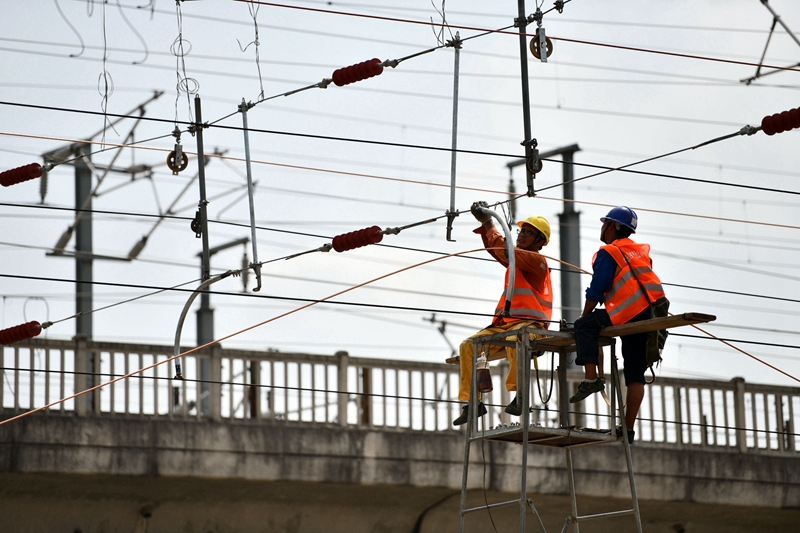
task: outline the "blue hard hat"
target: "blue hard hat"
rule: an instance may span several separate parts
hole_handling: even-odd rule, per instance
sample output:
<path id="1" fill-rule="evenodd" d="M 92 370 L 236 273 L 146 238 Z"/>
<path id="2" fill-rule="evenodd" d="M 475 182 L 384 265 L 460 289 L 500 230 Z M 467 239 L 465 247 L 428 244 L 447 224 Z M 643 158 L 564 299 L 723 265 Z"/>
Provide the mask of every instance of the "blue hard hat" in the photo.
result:
<path id="1" fill-rule="evenodd" d="M 621 224 L 631 230 L 635 233 L 638 223 L 638 218 L 635 212 L 627 206 L 619 206 L 611 209 L 605 217 L 601 217 L 601 222 L 612 221 Z"/>

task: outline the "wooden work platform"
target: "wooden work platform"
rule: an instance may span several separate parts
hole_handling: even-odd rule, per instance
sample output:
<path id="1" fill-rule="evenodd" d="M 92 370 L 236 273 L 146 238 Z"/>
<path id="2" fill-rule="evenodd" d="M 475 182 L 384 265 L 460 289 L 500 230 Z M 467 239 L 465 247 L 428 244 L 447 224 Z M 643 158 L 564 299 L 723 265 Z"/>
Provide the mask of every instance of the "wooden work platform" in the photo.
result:
<path id="1" fill-rule="evenodd" d="M 605 345 L 609 344 L 611 338 L 701 323 L 715 321 L 717 316 L 694 312 L 680 314 L 634 322 L 616 326 L 610 326 L 601 330 L 600 335 L 601 339 L 600 344 Z M 574 330 L 554 331 L 531 327 L 523 327 L 513 333 L 517 334 L 524 333 L 544 336 L 530 341 L 532 355 L 539 356 L 537 352 L 554 351 L 570 353 L 575 351 Z M 477 337 L 471 341 L 494 346 L 515 346 L 517 342 L 509 340 L 508 332 L 494 334 Z M 505 357 L 503 350 L 488 354 L 488 361 L 501 359 Z M 445 359 L 447 364 L 459 364 L 459 356 Z"/>
<path id="2" fill-rule="evenodd" d="M 567 428 L 548 428 L 532 425 L 528 429 L 528 443 L 537 445 L 560 448 L 568 448 L 613 442 L 620 440 L 607 431 L 573 427 Z M 513 425 L 494 428 L 480 433 L 482 439 L 518 443 L 523 442 L 523 429 L 521 425 Z"/>

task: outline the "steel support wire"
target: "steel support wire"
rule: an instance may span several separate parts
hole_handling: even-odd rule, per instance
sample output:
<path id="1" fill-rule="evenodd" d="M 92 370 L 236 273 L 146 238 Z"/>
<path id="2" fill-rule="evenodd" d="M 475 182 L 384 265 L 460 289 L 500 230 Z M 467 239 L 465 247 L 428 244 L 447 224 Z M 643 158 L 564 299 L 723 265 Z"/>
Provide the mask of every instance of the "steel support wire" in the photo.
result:
<path id="1" fill-rule="evenodd" d="M 446 241 L 454 242 L 452 236 L 453 222 L 455 218 L 459 214 L 455 207 L 456 179 L 457 145 L 458 102 L 459 96 L 460 51 L 462 44 L 458 31 L 451 43 L 455 52 L 454 61 L 453 111 L 452 124 L 451 180 L 450 193 L 450 205 L 447 213 Z"/>
<path id="2" fill-rule="evenodd" d="M 760 0 L 763 5 L 768 9 L 773 16 L 773 20 L 769 32 L 763 51 L 754 75 L 748 78 L 742 79 L 739 81 L 748 85 L 761 77 L 783 71 L 780 69 L 776 69 L 762 74 L 761 71 L 768 47 L 774 32 L 776 24 L 780 24 L 791 38 L 800 46 L 800 40 L 789 28 L 782 19 L 772 8 L 768 3 L 768 0 Z M 787 68 L 794 68 L 800 66 L 800 63 L 796 63 Z"/>
<path id="3" fill-rule="evenodd" d="M 258 259 L 257 241 L 256 230 L 254 200 L 255 191 L 252 178 L 251 159 L 250 151 L 249 134 L 247 115 L 247 110 L 254 105 L 246 103 L 243 97 L 239 110 L 242 114 L 246 169 L 247 179 L 250 221 L 252 250 L 252 261 L 249 266 L 254 270 L 256 278 L 256 286 L 252 291 L 259 292 L 262 286 L 261 275 L 261 265 Z"/>

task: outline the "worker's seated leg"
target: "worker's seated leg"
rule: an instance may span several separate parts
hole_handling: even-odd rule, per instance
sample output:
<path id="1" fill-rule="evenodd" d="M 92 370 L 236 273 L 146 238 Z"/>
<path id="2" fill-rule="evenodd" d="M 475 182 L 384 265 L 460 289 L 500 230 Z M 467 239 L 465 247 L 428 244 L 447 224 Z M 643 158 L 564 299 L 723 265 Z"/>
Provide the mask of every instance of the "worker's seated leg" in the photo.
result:
<path id="1" fill-rule="evenodd" d="M 575 363 L 584 366 L 585 374 L 585 380 L 581 382 L 576 393 L 569 399 L 570 403 L 576 403 L 597 392 L 604 390 L 605 386 L 604 380 L 597 375 L 597 368 L 599 360 L 598 354 L 600 349 L 598 345 L 599 333 L 602 328 L 612 325 L 606 310 L 595 310 L 582 316 L 575 321 L 575 334 L 577 355 Z"/>
<path id="2" fill-rule="evenodd" d="M 462 407 L 462 411 L 459 417 L 458 417 L 451 423 L 455 426 L 459 426 L 467 423 L 470 415 L 469 410 L 469 404 L 467 404 Z M 483 416 L 488 412 L 483 402 L 478 402 L 478 418 Z"/>

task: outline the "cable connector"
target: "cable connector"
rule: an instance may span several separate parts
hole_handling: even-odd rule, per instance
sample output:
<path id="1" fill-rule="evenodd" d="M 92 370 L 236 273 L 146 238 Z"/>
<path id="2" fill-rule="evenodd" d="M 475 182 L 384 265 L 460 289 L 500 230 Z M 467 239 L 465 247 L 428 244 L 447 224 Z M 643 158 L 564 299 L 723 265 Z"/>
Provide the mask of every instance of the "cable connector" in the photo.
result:
<path id="1" fill-rule="evenodd" d="M 561 14 L 563 13 L 564 5 L 565 4 L 564 0 L 557 0 L 554 2 L 554 6 L 558 13 Z"/>
<path id="2" fill-rule="evenodd" d="M 749 125 L 745 125 L 747 126 L 742 127 L 739 132 L 739 135 L 749 135 L 747 136 L 753 135 L 759 131 L 759 128 L 754 127 Z"/>

